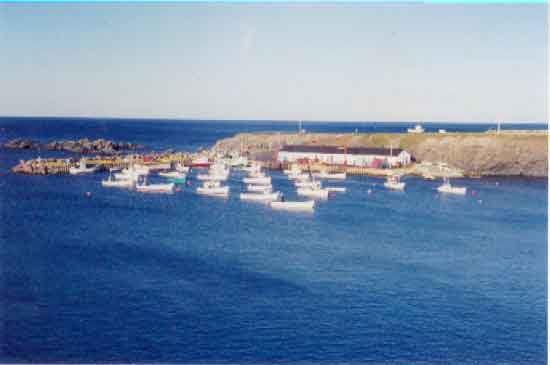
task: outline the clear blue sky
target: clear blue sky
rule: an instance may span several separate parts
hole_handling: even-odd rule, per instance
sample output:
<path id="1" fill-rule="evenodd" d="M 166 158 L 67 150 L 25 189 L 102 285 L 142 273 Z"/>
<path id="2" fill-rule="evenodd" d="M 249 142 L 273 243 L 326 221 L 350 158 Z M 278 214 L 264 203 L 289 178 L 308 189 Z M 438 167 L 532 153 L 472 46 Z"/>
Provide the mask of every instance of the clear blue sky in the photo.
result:
<path id="1" fill-rule="evenodd" d="M 428 121 L 547 121 L 548 49 L 546 4 L 517 5 L 375 4 L 237 4 L 209 3 L 195 4 L 175 3 L 153 4 L 78 3 L 20 4 L 0 3 L 0 115 L 40 115 L 238 119 Z"/>

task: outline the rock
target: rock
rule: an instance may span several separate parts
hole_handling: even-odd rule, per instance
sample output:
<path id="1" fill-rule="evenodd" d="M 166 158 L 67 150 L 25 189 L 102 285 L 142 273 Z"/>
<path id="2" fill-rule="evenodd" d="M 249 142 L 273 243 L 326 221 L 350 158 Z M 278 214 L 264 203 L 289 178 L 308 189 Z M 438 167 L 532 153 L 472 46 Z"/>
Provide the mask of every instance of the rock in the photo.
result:
<path id="1" fill-rule="evenodd" d="M 117 151 L 134 150 L 145 148 L 141 145 L 125 142 L 118 142 L 102 139 L 91 141 L 86 138 L 75 141 L 54 141 L 44 144 L 28 139 L 22 139 L 18 138 L 10 141 L 3 145 L 5 148 L 20 149 L 30 149 L 37 150 L 44 149 L 52 151 L 66 151 L 81 154 L 97 153 L 103 155 L 119 153 Z"/>

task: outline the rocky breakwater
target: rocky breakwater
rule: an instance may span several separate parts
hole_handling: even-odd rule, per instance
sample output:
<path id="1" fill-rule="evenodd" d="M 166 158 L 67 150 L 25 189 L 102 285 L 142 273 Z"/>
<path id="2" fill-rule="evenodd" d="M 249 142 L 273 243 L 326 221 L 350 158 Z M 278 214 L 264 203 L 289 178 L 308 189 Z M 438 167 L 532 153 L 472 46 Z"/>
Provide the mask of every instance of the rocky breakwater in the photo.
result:
<path id="1" fill-rule="evenodd" d="M 491 133 L 453 133 L 437 134 L 433 133 L 415 134 L 382 133 L 364 134 L 329 134 L 321 133 L 291 134 L 269 133 L 246 133 L 218 141 L 212 150 L 216 153 L 237 153 L 245 151 L 251 156 L 270 152 L 274 154 L 280 146 L 301 144 L 358 147 L 389 147 L 405 149 L 410 152 L 415 160 L 419 162 L 444 163 L 462 170 L 466 176 L 517 176 L 548 177 L 548 132 L 515 131 L 515 132 Z"/>
<path id="2" fill-rule="evenodd" d="M 142 145 L 125 142 L 119 142 L 102 139 L 91 141 L 87 139 L 82 139 L 75 141 L 54 141 L 47 143 L 42 143 L 32 140 L 19 138 L 10 141 L 4 144 L 4 148 L 15 149 L 25 149 L 51 151 L 64 151 L 81 154 L 90 154 L 111 155 L 120 153 L 124 151 L 136 150 L 144 147 Z"/>

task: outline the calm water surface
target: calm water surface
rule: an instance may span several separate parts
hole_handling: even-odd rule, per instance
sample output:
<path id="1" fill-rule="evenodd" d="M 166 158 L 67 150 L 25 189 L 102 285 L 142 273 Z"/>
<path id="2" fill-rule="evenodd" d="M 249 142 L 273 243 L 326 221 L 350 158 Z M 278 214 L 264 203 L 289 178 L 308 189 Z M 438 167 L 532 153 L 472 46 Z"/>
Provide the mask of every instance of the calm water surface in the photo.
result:
<path id="1" fill-rule="evenodd" d="M 406 192 L 385 191 L 380 178 L 354 177 L 330 185 L 347 187 L 348 191 L 318 205 L 314 213 L 275 212 L 260 204 L 239 201 L 237 192 L 243 190 L 242 173 L 235 170 L 230 177 L 231 197 L 223 199 L 195 195 L 197 183 L 192 173 L 190 186 L 173 195 L 149 195 L 100 187 L 104 174 L 81 176 L 17 176 L 8 171 L 21 158 L 36 157 L 37 152 L 0 150 L 1 219 L 0 362 L 198 362 L 247 363 L 270 362 L 480 363 L 541 364 L 546 362 L 547 180 L 505 179 L 454 180 L 476 194 L 464 196 L 441 196 L 435 190 L 438 183 L 406 177 Z M 206 122 L 177 122 L 21 119 L 0 119 L 0 141 L 18 137 L 44 139 L 104 138 L 142 143 L 154 151 L 169 148 L 192 150 L 241 131 L 296 130 L 296 123 Z M 394 124 L 360 123 L 332 124 L 312 123 L 303 125 L 310 131 L 403 131 L 412 123 Z M 273 171 L 274 187 L 294 200 L 296 192 L 283 174 Z M 424 125 L 429 128 L 486 130 L 489 125 Z"/>

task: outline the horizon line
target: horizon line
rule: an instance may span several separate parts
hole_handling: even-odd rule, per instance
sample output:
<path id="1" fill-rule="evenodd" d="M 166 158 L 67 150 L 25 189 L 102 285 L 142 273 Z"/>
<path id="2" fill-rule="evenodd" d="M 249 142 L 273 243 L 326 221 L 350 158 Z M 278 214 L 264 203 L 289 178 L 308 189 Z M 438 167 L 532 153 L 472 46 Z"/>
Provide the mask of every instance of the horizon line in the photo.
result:
<path id="1" fill-rule="evenodd" d="M 405 123 L 418 124 L 429 123 L 464 124 L 497 124 L 499 120 L 487 121 L 431 120 L 422 121 L 420 120 L 327 120 L 305 119 L 262 119 L 240 118 L 193 118 L 161 117 L 134 117 L 112 116 L 71 116 L 39 115 L 35 116 L 29 115 L 0 115 L 0 119 L 12 118 L 33 119 L 96 119 L 119 120 L 154 121 L 161 121 L 184 122 L 194 121 L 215 122 L 264 122 L 287 123 L 296 123 L 300 122 L 305 123 Z M 522 121 L 500 121 L 501 124 L 546 124 L 550 127 L 550 121 L 534 121 L 524 120 Z"/>

